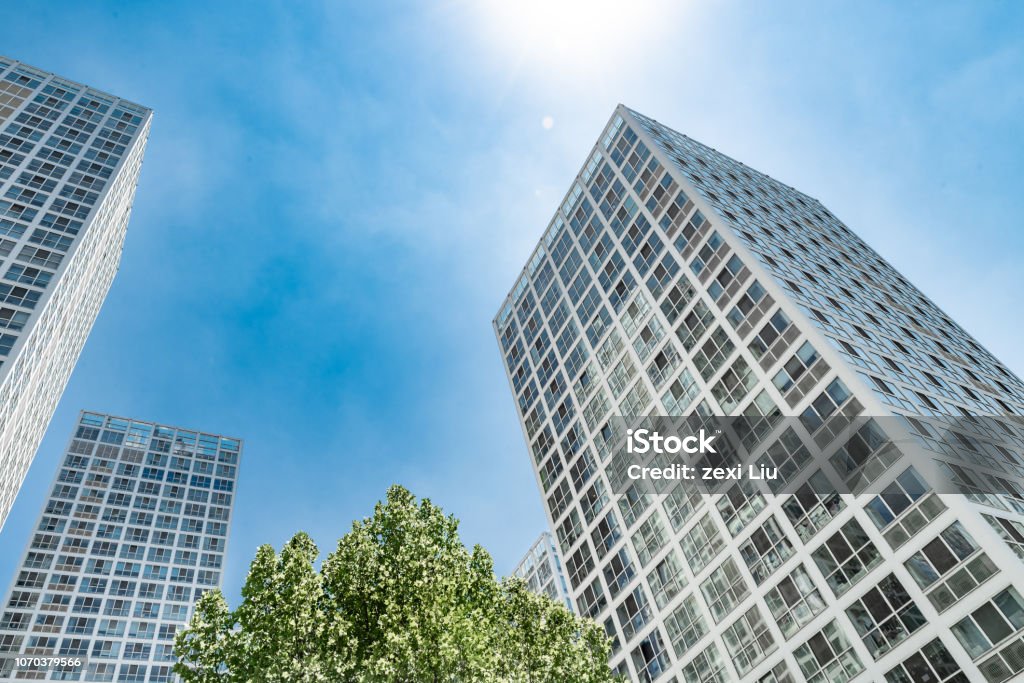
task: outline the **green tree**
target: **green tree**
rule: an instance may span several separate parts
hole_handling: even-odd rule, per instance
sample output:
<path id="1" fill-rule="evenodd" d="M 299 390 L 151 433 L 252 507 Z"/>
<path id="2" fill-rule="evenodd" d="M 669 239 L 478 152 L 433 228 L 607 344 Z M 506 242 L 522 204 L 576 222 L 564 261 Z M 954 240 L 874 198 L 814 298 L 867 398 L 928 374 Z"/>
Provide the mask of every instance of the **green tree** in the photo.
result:
<path id="1" fill-rule="evenodd" d="M 614 680 L 607 666 L 609 645 L 603 629 L 546 597 L 532 594 L 520 579 L 495 580 L 491 557 L 478 546 L 469 551 L 458 537 L 458 521 L 427 500 L 418 500 L 401 486 L 392 486 L 369 518 L 356 522 L 317 571 L 318 549 L 306 533 L 299 533 L 277 554 L 271 546 L 260 547 L 251 565 L 238 609 L 231 611 L 219 591 L 207 592 L 198 602 L 191 622 L 175 641 L 176 671 L 187 683 L 236 682 L 448 683 L 507 682 L 542 683 L 601 683 Z"/>

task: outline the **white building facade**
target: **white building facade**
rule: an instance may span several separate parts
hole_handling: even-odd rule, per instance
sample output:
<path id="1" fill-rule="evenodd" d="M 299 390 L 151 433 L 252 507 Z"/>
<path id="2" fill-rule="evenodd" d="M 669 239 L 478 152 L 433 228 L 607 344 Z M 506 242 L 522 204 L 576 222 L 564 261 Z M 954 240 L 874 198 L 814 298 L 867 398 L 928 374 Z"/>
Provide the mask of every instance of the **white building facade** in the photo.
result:
<path id="1" fill-rule="evenodd" d="M 564 604 L 570 611 L 574 609 L 557 547 L 551 534 L 545 530 L 540 536 L 514 570 L 513 575 L 524 580 L 530 591 L 539 595 L 546 595 L 555 601 Z"/>
<path id="2" fill-rule="evenodd" d="M 239 439 L 102 414 L 82 412 L 50 490 L 0 613 L 0 680 L 127 681 L 165 682 L 177 679 L 172 673 L 174 636 L 189 620 L 194 604 L 205 591 L 221 587 L 242 446 Z"/>
<path id="3" fill-rule="evenodd" d="M 0 56 L 0 530 L 4 522 L 117 271 L 151 120 L 149 109 Z"/>
<path id="4" fill-rule="evenodd" d="M 601 623 L 613 641 L 612 668 L 635 681 L 1005 681 L 1024 670 L 1024 488 L 1014 482 L 1024 471 L 1024 384 L 816 200 L 621 105 L 613 115 L 493 323 L 552 532 L 558 542 L 576 611 Z M 745 416 L 740 440 L 757 461 L 779 468 L 780 482 L 738 482 L 705 495 L 684 482 L 663 484 L 655 495 L 620 489 L 612 465 L 624 422 L 619 418 Z M 928 451 L 923 460 L 904 444 Z"/>

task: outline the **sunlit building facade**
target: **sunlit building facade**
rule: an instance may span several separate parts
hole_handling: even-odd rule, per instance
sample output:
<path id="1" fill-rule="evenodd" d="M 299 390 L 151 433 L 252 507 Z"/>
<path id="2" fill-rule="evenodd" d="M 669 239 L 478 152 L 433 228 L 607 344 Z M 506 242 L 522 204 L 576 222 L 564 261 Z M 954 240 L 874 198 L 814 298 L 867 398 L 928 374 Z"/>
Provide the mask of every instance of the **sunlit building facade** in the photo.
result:
<path id="1" fill-rule="evenodd" d="M 1024 670 L 1024 489 L 1014 482 L 1024 470 L 1024 387 L 1019 379 L 816 200 L 623 106 L 618 106 L 495 319 L 494 326 L 537 481 L 578 612 L 603 624 L 613 642 L 612 667 L 633 681 L 1004 681 Z M 616 416 L 744 416 L 744 445 L 759 461 L 779 468 L 780 482 L 739 482 L 703 496 L 687 483 L 667 484 L 655 495 L 615 489 L 610 468 L 622 429 Z M 924 460 L 910 457 L 908 443 L 929 453 Z"/>
<path id="2" fill-rule="evenodd" d="M 0 530 L 4 522 L 117 271 L 151 120 L 150 109 L 0 56 Z"/>
<path id="3" fill-rule="evenodd" d="M 513 572 L 513 575 L 524 580 L 529 590 L 539 595 L 545 595 L 573 610 L 573 605 L 557 548 L 550 533 L 545 531 L 536 541 Z"/>
<path id="4" fill-rule="evenodd" d="M 242 445 L 239 439 L 114 416 L 82 412 L 0 612 L 0 680 L 125 681 L 172 682 L 173 638 L 191 616 L 193 605 L 204 591 L 221 587 Z M 72 661 L 62 665 L 47 661 L 53 658 Z"/>

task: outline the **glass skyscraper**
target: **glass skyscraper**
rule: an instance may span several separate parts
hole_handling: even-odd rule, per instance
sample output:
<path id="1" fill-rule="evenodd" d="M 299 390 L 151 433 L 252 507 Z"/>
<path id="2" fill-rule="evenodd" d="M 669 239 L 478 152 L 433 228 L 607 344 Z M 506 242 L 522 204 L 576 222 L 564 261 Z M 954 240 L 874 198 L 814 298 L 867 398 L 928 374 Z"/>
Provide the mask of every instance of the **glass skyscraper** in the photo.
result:
<path id="1" fill-rule="evenodd" d="M 141 681 L 173 681 L 173 639 L 191 615 L 192 606 L 203 592 L 221 586 L 242 444 L 239 439 L 83 411 L 61 461 L 51 489 L 4 602 L 0 619 L 0 680 Z M 51 658 L 73 660 L 62 665 L 44 661 Z"/>
<path id="2" fill-rule="evenodd" d="M 539 595 L 546 595 L 557 602 L 564 603 L 570 610 L 574 609 L 562 566 L 553 538 L 546 530 L 535 542 L 513 572 L 513 575 L 524 580 L 530 591 Z"/>
<path id="3" fill-rule="evenodd" d="M 0 530 L 4 522 L 118 268 L 119 261 L 151 120 L 149 109 L 0 56 Z"/>
<path id="4" fill-rule="evenodd" d="M 1004 681 L 1024 671 L 1024 487 L 1024 383 L 816 200 L 625 107 L 618 106 L 493 323 L 537 479 L 578 612 L 602 623 L 613 642 L 612 667 L 633 681 Z M 738 416 L 745 428 L 733 436 L 759 462 L 779 468 L 778 482 L 733 482 L 705 495 L 687 482 L 663 482 L 654 494 L 619 488 L 614 452 L 630 419 Z"/>

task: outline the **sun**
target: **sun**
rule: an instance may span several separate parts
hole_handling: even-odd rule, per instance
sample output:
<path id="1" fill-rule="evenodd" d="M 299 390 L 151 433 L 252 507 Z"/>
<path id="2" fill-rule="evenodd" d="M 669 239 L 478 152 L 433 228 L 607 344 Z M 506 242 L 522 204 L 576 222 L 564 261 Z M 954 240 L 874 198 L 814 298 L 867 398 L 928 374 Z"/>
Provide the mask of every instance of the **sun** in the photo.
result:
<path id="1" fill-rule="evenodd" d="M 653 32 L 660 31 L 675 13 L 672 9 L 679 4 L 670 0 L 633 0 L 626 2 L 619 0 L 477 0 L 465 6 L 478 15 L 476 23 L 484 41 L 516 65 L 555 75 L 600 75 L 603 71 L 629 61 L 631 51 L 642 51 L 650 41 Z"/>

